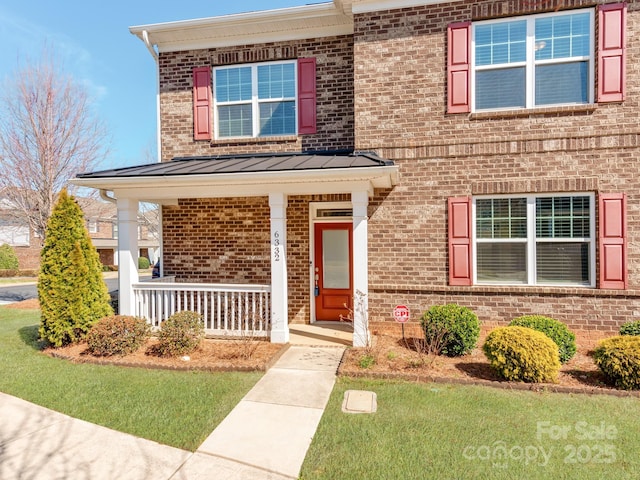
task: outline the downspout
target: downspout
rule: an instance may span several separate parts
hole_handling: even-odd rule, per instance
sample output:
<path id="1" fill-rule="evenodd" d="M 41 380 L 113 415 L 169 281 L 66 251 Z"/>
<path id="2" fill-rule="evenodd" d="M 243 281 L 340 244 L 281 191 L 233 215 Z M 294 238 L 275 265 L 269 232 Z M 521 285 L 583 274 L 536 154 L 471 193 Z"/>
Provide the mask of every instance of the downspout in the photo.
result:
<path id="1" fill-rule="evenodd" d="M 117 199 L 108 195 L 108 191 L 105 189 L 100 189 L 99 192 L 102 199 L 108 202 L 116 204 L 117 203 Z"/>
<path id="2" fill-rule="evenodd" d="M 161 133 L 160 105 L 160 85 L 159 64 L 158 62 L 159 58 L 158 53 L 150 42 L 147 30 L 142 30 L 142 40 L 154 59 L 157 67 L 157 91 L 156 98 L 157 120 L 157 142 L 158 162 L 161 162 L 162 157 L 160 131 Z"/>

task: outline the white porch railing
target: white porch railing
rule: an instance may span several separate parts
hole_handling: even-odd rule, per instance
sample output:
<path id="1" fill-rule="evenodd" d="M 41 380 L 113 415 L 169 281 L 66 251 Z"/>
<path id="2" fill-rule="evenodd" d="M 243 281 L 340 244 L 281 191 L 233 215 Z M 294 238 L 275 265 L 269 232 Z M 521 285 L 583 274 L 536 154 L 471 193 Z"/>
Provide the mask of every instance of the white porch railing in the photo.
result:
<path id="1" fill-rule="evenodd" d="M 236 335 L 249 334 L 255 336 L 267 336 L 270 330 L 271 302 L 269 285 L 200 284 L 192 283 L 168 283 L 165 278 L 156 281 L 133 284 L 135 307 L 135 315 L 146 319 L 154 329 L 160 328 L 161 323 L 175 313 L 184 310 L 195 311 L 203 316 L 206 335 Z"/>

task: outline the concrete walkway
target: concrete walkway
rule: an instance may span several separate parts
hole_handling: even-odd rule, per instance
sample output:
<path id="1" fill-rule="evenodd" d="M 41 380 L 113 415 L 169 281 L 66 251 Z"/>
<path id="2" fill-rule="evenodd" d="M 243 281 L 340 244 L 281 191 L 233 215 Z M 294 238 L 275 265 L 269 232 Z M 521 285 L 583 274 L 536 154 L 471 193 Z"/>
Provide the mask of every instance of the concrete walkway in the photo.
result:
<path id="1" fill-rule="evenodd" d="M 271 480 L 296 479 L 333 387 L 337 368 L 344 348 L 329 347 L 291 346 L 194 453 L 170 447 L 85 422 L 0 393 L 0 480 L 26 479 L 35 480 L 112 480 L 194 480 L 205 479 L 228 480 Z"/>

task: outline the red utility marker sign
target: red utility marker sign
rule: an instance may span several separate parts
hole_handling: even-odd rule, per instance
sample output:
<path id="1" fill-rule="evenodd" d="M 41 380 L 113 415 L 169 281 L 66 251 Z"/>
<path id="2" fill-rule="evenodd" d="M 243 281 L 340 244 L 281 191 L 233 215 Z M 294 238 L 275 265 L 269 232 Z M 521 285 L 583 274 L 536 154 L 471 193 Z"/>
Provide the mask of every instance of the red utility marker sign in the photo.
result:
<path id="1" fill-rule="evenodd" d="M 408 322 L 410 316 L 409 309 L 407 306 L 403 305 L 399 305 L 394 308 L 393 312 L 393 316 L 396 322 L 403 323 L 404 323 Z"/>

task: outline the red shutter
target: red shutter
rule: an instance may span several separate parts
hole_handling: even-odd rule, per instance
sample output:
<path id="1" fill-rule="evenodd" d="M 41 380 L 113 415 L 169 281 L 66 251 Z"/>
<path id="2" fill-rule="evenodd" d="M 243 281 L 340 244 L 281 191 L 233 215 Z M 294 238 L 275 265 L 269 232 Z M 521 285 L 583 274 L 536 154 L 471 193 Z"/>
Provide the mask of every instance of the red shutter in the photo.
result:
<path id="1" fill-rule="evenodd" d="M 211 71 L 210 67 L 199 67 L 193 69 L 193 105 L 194 137 L 195 140 L 211 140 L 212 136 L 212 124 L 211 120 L 212 108 L 211 100 L 212 96 L 211 89 Z"/>
<path id="2" fill-rule="evenodd" d="M 598 102 L 615 102 L 624 100 L 625 90 L 625 59 L 626 3 L 600 5 L 598 9 L 598 22 L 599 28 L 598 51 Z"/>
<path id="3" fill-rule="evenodd" d="M 471 22 L 463 22 L 448 25 L 448 72 L 447 76 L 448 106 L 448 113 L 463 113 L 470 112 L 470 77 L 471 27 Z"/>
<path id="4" fill-rule="evenodd" d="M 472 258 L 471 227 L 471 198 L 467 197 L 459 197 L 457 198 L 449 198 L 448 203 L 448 231 L 449 253 L 449 285 L 472 285 Z"/>
<path id="5" fill-rule="evenodd" d="M 599 194 L 599 226 L 600 288 L 619 289 L 626 289 L 627 285 L 626 238 L 626 194 Z"/>
<path id="6" fill-rule="evenodd" d="M 298 60 L 298 134 L 311 134 L 316 133 L 316 58 L 302 58 Z"/>

